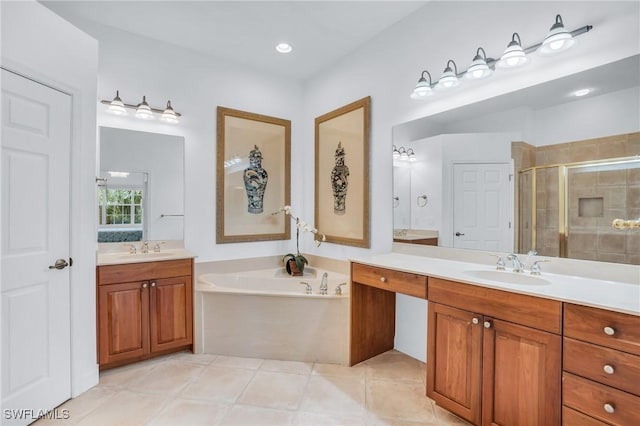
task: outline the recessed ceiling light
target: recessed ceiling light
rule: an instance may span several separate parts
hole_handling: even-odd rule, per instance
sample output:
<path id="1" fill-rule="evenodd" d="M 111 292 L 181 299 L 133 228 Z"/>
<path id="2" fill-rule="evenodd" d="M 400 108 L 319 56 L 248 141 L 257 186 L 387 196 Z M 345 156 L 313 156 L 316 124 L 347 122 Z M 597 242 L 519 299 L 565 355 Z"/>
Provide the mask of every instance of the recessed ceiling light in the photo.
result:
<path id="1" fill-rule="evenodd" d="M 285 42 L 280 42 L 282 43 L 277 44 L 275 48 L 279 53 L 290 53 L 293 49 L 293 47 L 289 44 Z"/>
<path id="2" fill-rule="evenodd" d="M 577 97 L 581 97 L 586 95 L 590 93 L 591 91 L 592 90 L 587 88 L 585 89 L 581 89 L 574 92 L 573 95 Z"/>

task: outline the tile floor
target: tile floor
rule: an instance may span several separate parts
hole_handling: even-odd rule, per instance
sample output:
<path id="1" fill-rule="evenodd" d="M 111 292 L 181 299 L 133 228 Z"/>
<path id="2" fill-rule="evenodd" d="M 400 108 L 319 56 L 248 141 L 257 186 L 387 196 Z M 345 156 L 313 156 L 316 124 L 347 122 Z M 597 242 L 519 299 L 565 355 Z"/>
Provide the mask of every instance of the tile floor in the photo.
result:
<path id="1" fill-rule="evenodd" d="M 99 385 L 79 397 L 63 404 L 59 409 L 68 409 L 69 420 L 37 421 L 36 426 L 54 425 L 249 425 L 253 426 L 280 425 L 339 425 L 343 426 L 370 425 L 424 426 L 431 425 L 468 425 L 463 421 L 437 406 L 425 396 L 425 365 L 399 352 L 390 351 L 351 368 L 339 365 L 268 360 L 209 355 L 196 355 L 184 352 L 102 372 Z"/>

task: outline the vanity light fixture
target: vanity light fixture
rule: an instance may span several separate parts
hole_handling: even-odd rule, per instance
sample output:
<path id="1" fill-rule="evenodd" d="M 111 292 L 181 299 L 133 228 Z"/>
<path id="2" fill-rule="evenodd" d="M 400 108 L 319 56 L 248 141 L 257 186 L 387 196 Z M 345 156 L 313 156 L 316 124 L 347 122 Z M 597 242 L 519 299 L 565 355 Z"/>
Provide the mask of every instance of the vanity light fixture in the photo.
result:
<path id="1" fill-rule="evenodd" d="M 398 149 L 397 149 L 395 145 L 393 145 L 392 157 L 394 160 L 399 159 L 400 155 L 400 153 Z"/>
<path id="2" fill-rule="evenodd" d="M 523 66 L 530 62 L 524 51 L 519 34 L 516 31 L 512 36 L 512 40 L 508 45 L 500 59 L 496 64 L 496 67 L 501 68 L 507 68 L 511 69 Z"/>
<path id="3" fill-rule="evenodd" d="M 575 44 L 575 37 L 588 32 L 593 29 L 593 25 L 586 25 L 570 32 L 565 29 L 561 16 L 556 14 L 556 19 L 545 40 L 523 48 L 520 36 L 517 32 L 513 33 L 512 38 L 504 52 L 498 60 L 487 56 L 484 48 L 478 48 L 475 56 L 468 69 L 458 72 L 456 64 L 453 60 L 449 60 L 440 80 L 432 83 L 430 73 L 426 70 L 422 72 L 417 84 L 409 96 L 413 99 L 424 99 L 434 93 L 433 88 L 444 89 L 456 86 L 460 83 L 460 76 L 467 80 L 481 79 L 491 76 L 496 68 L 508 69 L 521 67 L 530 61 L 528 54 L 537 51 L 542 55 L 551 55 L 566 50 Z M 429 76 L 429 81 L 425 78 L 425 74 Z M 453 64 L 453 70 L 449 64 Z"/>
<path id="4" fill-rule="evenodd" d="M 146 101 L 146 96 L 143 96 L 142 103 L 138 104 L 135 115 L 138 118 L 144 119 L 146 120 L 153 119 L 153 114 L 151 109 L 149 105 Z"/>
<path id="5" fill-rule="evenodd" d="M 415 99 L 419 99 L 423 97 L 429 96 L 433 94 L 432 85 L 432 79 L 430 73 L 424 69 L 419 80 L 411 95 L 411 97 Z M 428 83 L 425 77 L 425 72 L 429 78 Z"/>
<path id="6" fill-rule="evenodd" d="M 124 104 L 119 96 L 119 91 L 116 91 L 116 96 L 110 103 L 109 101 L 108 111 L 116 115 L 126 115 L 127 113 Z"/>
<path id="7" fill-rule="evenodd" d="M 177 124 L 182 115 L 174 110 L 171 104 L 171 101 L 167 101 L 167 106 L 163 109 L 154 108 L 149 105 L 146 100 L 146 96 L 143 96 L 142 102 L 136 105 L 124 103 L 119 96 L 119 91 L 116 91 L 116 97 L 112 100 L 101 100 L 100 103 L 107 105 L 107 112 L 117 115 L 127 115 L 126 108 L 136 110 L 135 117 L 147 120 L 154 118 L 154 113 L 159 114 L 161 120 L 173 124 Z"/>
<path id="8" fill-rule="evenodd" d="M 487 63 L 487 59 L 486 54 L 483 48 L 479 47 L 477 50 L 476 56 L 473 59 L 472 63 L 464 74 L 464 79 L 475 80 L 482 79 L 490 76 L 493 71 Z"/>
<path id="9" fill-rule="evenodd" d="M 176 112 L 173 110 L 170 99 L 167 103 L 167 104 L 166 108 L 162 114 L 161 118 L 162 120 L 172 124 L 177 124 L 178 122 L 178 118 Z"/>
<path id="10" fill-rule="evenodd" d="M 458 72 L 456 63 L 451 59 L 449 59 L 441 77 L 436 85 L 436 89 L 447 89 L 452 88 L 459 85 L 460 82 L 457 76 Z M 450 64 L 454 65 L 452 70 Z"/>
<path id="11" fill-rule="evenodd" d="M 552 55 L 567 50 L 575 44 L 575 41 L 571 33 L 566 30 L 563 24 L 562 18 L 559 13 L 556 17 L 555 23 L 551 27 L 549 33 L 543 41 L 541 45 L 538 49 L 538 52 L 542 55 Z"/>
<path id="12" fill-rule="evenodd" d="M 394 145 L 393 146 L 392 157 L 394 161 L 396 160 L 414 162 L 416 161 L 416 156 L 414 150 L 411 148 L 406 149 L 402 146 L 398 148 Z"/>

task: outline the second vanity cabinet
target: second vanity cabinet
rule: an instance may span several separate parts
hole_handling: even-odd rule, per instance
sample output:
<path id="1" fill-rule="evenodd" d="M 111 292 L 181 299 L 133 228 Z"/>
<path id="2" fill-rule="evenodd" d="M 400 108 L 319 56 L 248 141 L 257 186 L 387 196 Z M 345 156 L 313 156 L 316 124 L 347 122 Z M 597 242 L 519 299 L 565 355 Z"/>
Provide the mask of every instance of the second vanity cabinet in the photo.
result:
<path id="1" fill-rule="evenodd" d="M 429 295 L 427 355 L 427 395 L 443 407 L 475 424 L 526 425 L 559 425 L 561 413 L 561 331 L 562 303 L 555 301 L 434 278 L 429 278 Z"/>
<path id="2" fill-rule="evenodd" d="M 180 259 L 163 261 L 101 266 L 97 268 L 98 357 L 101 370 L 107 368 L 182 349 L 191 348 L 193 340 L 192 288 L 193 266 L 193 259 Z"/>
<path id="3" fill-rule="evenodd" d="M 563 401 L 563 425 L 637 425 L 640 420 L 640 317 L 567 303 L 564 312 Z"/>

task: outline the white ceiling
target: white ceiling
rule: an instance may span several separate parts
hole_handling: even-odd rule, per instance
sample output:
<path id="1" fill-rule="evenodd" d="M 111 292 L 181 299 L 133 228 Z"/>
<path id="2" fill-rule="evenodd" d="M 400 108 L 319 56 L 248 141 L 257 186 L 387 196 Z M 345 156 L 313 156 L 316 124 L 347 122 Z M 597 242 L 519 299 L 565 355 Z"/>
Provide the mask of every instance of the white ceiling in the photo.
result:
<path id="1" fill-rule="evenodd" d="M 304 80 L 323 70 L 384 30 L 425 5 L 427 1 L 166 1 L 67 1 L 39 0 L 46 6 L 70 22 L 91 21 L 248 66 L 261 71 Z M 275 52 L 275 45 L 283 41 L 293 44 L 294 51 L 286 55 Z"/>

